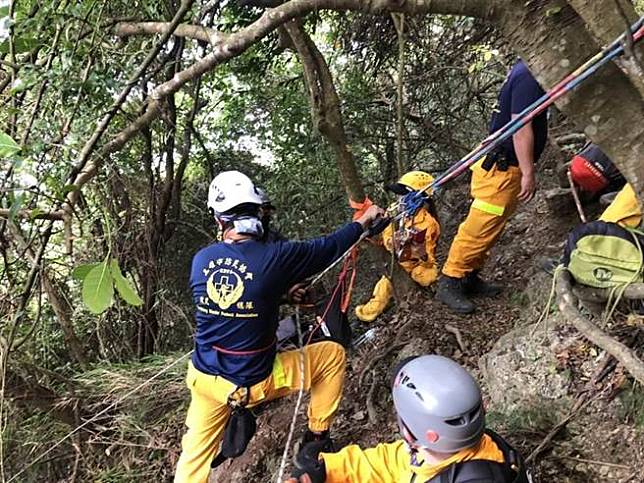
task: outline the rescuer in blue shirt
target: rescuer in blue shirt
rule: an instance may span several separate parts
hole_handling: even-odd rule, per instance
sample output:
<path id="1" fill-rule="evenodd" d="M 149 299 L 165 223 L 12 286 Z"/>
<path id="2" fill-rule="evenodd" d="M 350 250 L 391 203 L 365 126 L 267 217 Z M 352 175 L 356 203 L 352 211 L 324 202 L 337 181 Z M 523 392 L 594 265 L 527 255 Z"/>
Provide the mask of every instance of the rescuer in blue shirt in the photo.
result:
<path id="1" fill-rule="evenodd" d="M 191 401 L 186 420 L 188 430 L 182 440 L 182 453 L 177 466 L 175 482 L 207 482 L 212 459 L 219 455 L 222 436 L 231 413 L 231 406 L 241 402 L 248 407 L 287 395 L 299 389 L 303 377 L 305 389 L 311 392 L 308 429 L 303 441 L 329 440 L 329 427 L 339 405 L 345 370 L 345 352 L 341 345 L 327 340 L 304 347 L 305 369 L 301 375 L 299 351 L 276 353 L 276 334 L 280 300 L 290 287 L 321 271 L 338 258 L 359 239 L 364 230 L 384 212 L 378 207 L 372 207 L 357 221 L 346 225 L 330 235 L 305 242 L 280 241 L 271 243 L 262 241 L 263 229 L 260 217 L 261 198 L 252 181 L 245 174 L 229 170 L 218 175 L 211 183 L 208 198 L 208 205 L 223 235 L 223 242 L 210 245 L 199 251 L 193 259 L 190 282 L 196 311 L 195 351 L 188 369 L 187 384 L 191 392 Z"/>
<path id="2" fill-rule="evenodd" d="M 470 313 L 476 309 L 469 296 L 495 296 L 501 291 L 501 287 L 486 282 L 480 278 L 479 273 L 488 257 L 489 252 L 501 234 L 509 218 L 515 210 L 519 202 L 526 202 L 532 199 L 536 190 L 535 163 L 543 152 L 547 138 L 547 113 L 543 111 L 537 115 L 497 149 L 476 163 L 472 168 L 471 195 L 473 199 L 468 216 L 460 226 L 457 234 L 453 241 L 438 284 L 436 297 L 456 313 Z M 512 68 L 501 89 L 498 101 L 498 108 L 493 116 L 490 128 L 491 133 L 496 132 L 542 96 L 544 92 L 523 61 L 519 60 Z"/>

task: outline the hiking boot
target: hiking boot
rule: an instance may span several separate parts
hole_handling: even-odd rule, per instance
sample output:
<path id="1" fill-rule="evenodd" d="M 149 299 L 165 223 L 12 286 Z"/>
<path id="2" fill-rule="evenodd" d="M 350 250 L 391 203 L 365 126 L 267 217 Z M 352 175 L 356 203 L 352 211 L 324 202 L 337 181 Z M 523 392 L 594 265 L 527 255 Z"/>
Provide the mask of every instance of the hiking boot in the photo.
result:
<path id="1" fill-rule="evenodd" d="M 487 282 L 481 278 L 478 271 L 472 271 L 464 278 L 464 290 L 465 294 L 469 295 L 485 297 L 494 297 L 500 294 L 503 290 L 503 286 Z"/>
<path id="2" fill-rule="evenodd" d="M 324 452 L 333 452 L 333 441 L 328 430 L 319 433 L 315 433 L 308 429 L 307 429 L 302 439 L 302 445 L 312 442 L 324 442 L 324 449 L 321 450 Z"/>
<path id="3" fill-rule="evenodd" d="M 469 300 L 465 294 L 465 279 L 461 279 L 443 275 L 439 280 L 436 294 L 436 298 L 455 312 L 465 314 L 472 313 L 475 309 L 475 305 Z"/>

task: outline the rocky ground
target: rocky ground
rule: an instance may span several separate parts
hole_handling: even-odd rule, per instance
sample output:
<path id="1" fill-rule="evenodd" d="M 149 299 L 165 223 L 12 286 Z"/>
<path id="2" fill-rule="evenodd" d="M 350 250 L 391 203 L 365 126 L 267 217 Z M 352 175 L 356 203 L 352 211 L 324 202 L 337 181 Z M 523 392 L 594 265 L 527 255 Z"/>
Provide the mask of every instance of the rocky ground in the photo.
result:
<path id="1" fill-rule="evenodd" d="M 388 386 L 390 369 L 404 356 L 421 353 L 437 353 L 452 357 L 471 369 L 483 385 L 490 426 L 507 437 L 527 458 L 559 422 L 569 417 L 570 421 L 532 461 L 535 482 L 644 482 L 644 393 L 613 361 L 587 342 L 555 313 L 537 325 L 539 315 L 547 303 L 552 279 L 537 267 L 540 257 L 560 255 L 567 232 L 579 221 L 575 212 L 552 216 L 542 190 L 536 199 L 519 210 L 492 254 L 486 270 L 486 276 L 504 282 L 508 289 L 496 300 L 481 300 L 476 314 L 466 317 L 452 315 L 433 299 L 430 291 L 418 292 L 394 305 L 370 327 L 357 326 L 357 331 L 375 329 L 375 336 L 351 352 L 343 402 L 332 433 L 339 447 L 353 442 L 366 446 L 398 438 Z M 245 455 L 213 471 L 211 482 L 241 481 L 257 482 L 274 480 L 294 407 L 295 396 L 272 404 L 262 410 L 258 420 L 259 430 Z M 443 259 L 449 242 L 468 204 L 467 186 L 462 183 L 442 195 L 443 235 L 440 249 Z M 607 331 L 642 347 L 644 343 L 642 318 L 617 315 Z M 361 263 L 361 279 L 354 301 L 362 300 L 385 268 L 380 263 L 364 257 Z M 546 185 L 553 183 L 554 173 L 547 169 L 540 174 Z M 306 424 L 302 410 L 296 437 L 300 437 Z M 589 214 L 595 215 L 599 207 L 590 207 Z"/>

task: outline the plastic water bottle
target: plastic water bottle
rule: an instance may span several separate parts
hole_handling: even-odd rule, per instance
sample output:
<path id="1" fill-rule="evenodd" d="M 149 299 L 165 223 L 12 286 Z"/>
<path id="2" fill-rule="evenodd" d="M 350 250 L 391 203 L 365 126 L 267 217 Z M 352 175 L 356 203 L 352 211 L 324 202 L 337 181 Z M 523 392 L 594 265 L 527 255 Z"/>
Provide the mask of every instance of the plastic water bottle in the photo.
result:
<path id="1" fill-rule="evenodd" d="M 371 341 L 376 338 L 377 328 L 371 328 L 362 335 L 357 339 L 355 340 L 354 345 L 356 347 L 360 346 L 366 342 Z"/>

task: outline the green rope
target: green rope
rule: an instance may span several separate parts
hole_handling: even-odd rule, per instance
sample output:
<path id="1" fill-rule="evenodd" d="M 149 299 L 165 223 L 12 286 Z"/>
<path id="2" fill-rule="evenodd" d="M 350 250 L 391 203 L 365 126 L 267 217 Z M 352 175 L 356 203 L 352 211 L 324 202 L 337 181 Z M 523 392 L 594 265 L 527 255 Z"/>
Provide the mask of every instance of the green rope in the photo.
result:
<path id="1" fill-rule="evenodd" d="M 634 228 L 624 227 L 632 236 L 640 256 L 640 260 L 638 270 L 633 275 L 630 281 L 614 287 L 610 290 L 603 319 L 603 323 L 606 324 L 609 322 L 618 306 L 623 299 L 623 296 L 627 288 L 634 283 L 641 277 L 644 266 L 644 252 L 638 235 L 644 236 L 643 232 Z"/>
<path id="2" fill-rule="evenodd" d="M 556 282 L 559 274 L 563 271 L 568 269 L 562 264 L 559 264 L 554 271 L 550 290 L 546 305 L 542 311 L 539 318 L 536 323 L 530 335 L 531 339 L 532 338 L 541 324 L 544 323 L 544 337 L 547 337 L 548 323 L 549 316 L 550 312 L 550 308 L 553 300 L 555 296 L 556 288 Z"/>

